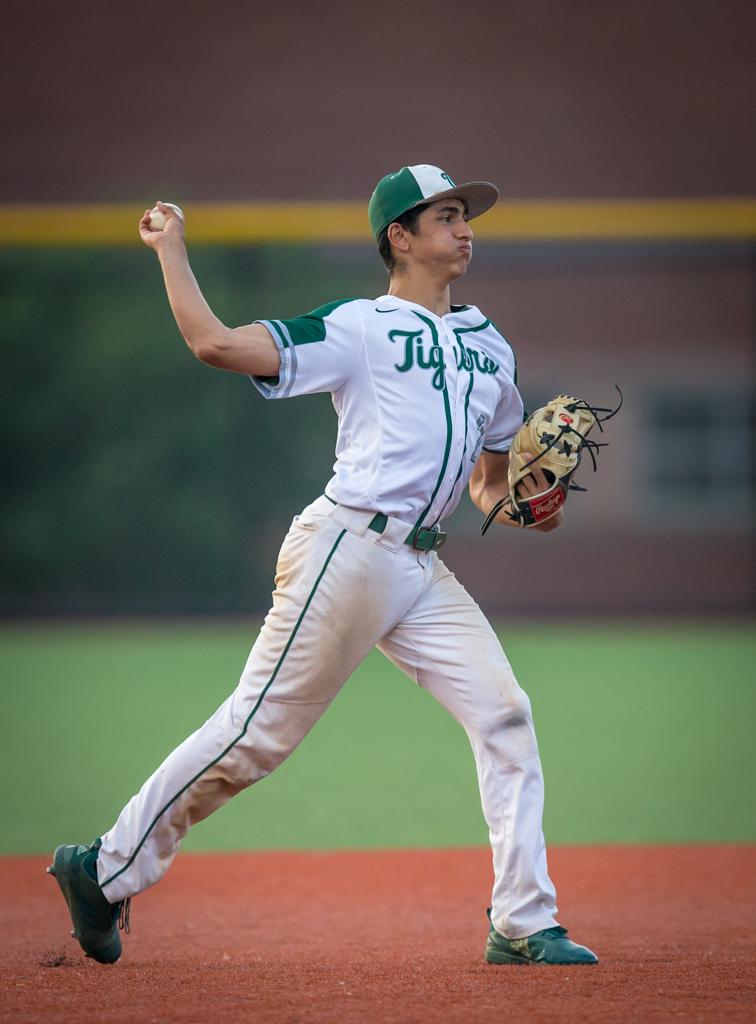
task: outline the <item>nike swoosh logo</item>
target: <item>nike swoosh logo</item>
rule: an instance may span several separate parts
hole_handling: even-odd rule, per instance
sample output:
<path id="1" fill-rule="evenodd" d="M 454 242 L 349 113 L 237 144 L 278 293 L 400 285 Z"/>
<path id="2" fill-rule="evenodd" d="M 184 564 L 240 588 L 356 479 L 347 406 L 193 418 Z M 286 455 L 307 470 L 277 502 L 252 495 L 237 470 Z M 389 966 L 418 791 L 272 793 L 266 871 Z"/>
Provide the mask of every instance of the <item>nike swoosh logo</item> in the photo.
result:
<path id="1" fill-rule="evenodd" d="M 397 308 L 387 309 L 383 309 L 375 308 L 375 312 L 380 313 L 391 313 L 397 311 L 398 311 L 399 307 L 395 307 Z"/>

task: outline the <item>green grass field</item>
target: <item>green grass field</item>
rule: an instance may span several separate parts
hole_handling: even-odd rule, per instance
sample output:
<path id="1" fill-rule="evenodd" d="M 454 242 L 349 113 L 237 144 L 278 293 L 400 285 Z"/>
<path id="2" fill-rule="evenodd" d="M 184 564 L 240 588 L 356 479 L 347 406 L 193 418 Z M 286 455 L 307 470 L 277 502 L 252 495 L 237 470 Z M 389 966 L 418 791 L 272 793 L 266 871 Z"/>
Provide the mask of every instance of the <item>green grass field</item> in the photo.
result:
<path id="1" fill-rule="evenodd" d="M 500 634 L 520 681 L 532 699 L 546 779 L 546 833 L 548 842 L 756 842 L 756 745 L 754 741 L 756 633 L 746 627 L 694 625 L 616 625 L 600 628 L 511 625 Z M 62 842 L 89 840 L 109 827 L 121 807 L 170 750 L 209 715 L 234 686 L 257 628 L 203 621 L 177 625 L 5 626 L 0 631 L 3 707 L 0 725 L 0 809 L 3 824 L 0 853 L 43 852 Z M 319 848 L 478 844 L 486 842 L 472 757 L 463 731 L 433 700 L 374 651 L 303 744 L 276 773 L 196 827 L 185 843 L 186 849 Z"/>

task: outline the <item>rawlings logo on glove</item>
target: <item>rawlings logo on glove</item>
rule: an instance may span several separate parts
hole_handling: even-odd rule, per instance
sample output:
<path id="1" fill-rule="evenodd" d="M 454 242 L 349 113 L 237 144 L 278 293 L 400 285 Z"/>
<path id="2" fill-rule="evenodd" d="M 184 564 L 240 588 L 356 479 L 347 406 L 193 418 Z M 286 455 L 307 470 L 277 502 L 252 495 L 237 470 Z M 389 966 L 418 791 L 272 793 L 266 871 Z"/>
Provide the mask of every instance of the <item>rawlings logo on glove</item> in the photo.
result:
<path id="1" fill-rule="evenodd" d="M 616 387 L 621 399 L 615 409 L 592 406 L 584 400 L 572 396 L 560 395 L 528 417 L 513 439 L 508 470 L 509 494 L 495 505 L 481 526 L 481 534 L 485 533 L 502 509 L 513 523 L 524 528 L 537 526 L 556 515 L 565 503 L 569 490 L 586 490 L 570 481 L 580 462 L 583 450 L 588 450 L 595 471 L 597 467 L 596 454 L 605 444 L 588 439 L 587 434 L 596 425 L 602 430 L 602 423 L 614 416 L 622 406 L 622 392 Z M 529 473 L 535 462 L 539 464 L 548 485 L 545 490 L 531 496 L 519 492 L 518 485 Z"/>

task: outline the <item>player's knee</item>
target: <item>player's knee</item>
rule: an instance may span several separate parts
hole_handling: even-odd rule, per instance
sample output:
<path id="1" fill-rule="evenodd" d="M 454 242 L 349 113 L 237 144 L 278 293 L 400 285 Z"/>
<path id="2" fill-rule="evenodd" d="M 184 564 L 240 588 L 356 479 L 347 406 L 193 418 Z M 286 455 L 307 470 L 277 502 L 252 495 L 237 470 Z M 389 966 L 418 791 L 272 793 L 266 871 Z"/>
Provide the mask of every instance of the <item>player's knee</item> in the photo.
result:
<path id="1" fill-rule="evenodd" d="M 511 729 L 524 727 L 528 727 L 531 723 L 530 717 L 525 713 L 521 711 L 517 711 L 505 716 L 502 722 L 502 727 L 506 729 Z"/>
<path id="2" fill-rule="evenodd" d="M 530 700 L 525 692 L 518 688 L 508 701 L 508 706 L 505 710 L 503 716 L 503 727 L 508 728 L 532 727 L 532 712 Z"/>
<path id="3" fill-rule="evenodd" d="M 535 737 L 530 702 L 524 691 L 518 690 L 502 699 L 494 708 L 490 708 L 479 718 L 477 730 L 484 744 L 488 746 L 509 746 L 511 742 L 518 746 L 530 741 L 535 742 Z"/>

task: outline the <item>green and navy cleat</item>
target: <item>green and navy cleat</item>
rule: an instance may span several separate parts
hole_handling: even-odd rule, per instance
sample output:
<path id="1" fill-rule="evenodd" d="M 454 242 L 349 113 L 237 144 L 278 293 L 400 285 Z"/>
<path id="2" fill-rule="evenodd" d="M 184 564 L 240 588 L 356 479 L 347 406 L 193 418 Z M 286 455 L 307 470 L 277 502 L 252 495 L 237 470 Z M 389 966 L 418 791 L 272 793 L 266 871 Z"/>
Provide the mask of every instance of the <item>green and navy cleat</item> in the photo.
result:
<path id="1" fill-rule="evenodd" d="M 567 936 L 567 930 L 560 926 L 554 926 L 537 932 L 527 937 L 518 939 L 509 939 L 497 932 L 491 923 L 485 954 L 486 961 L 495 964 L 572 965 L 585 965 L 598 963 L 598 958 L 592 951 L 571 941 Z"/>
<path id="2" fill-rule="evenodd" d="M 119 928 L 129 931 L 129 899 L 111 905 L 106 899 L 98 883 L 96 873 L 96 858 L 101 842 L 98 838 L 91 846 L 61 845 L 55 851 L 52 864 L 46 871 L 55 878 L 67 903 L 73 926 L 72 936 L 76 938 L 86 955 L 101 963 L 115 963 L 121 955 L 121 944 Z"/>

